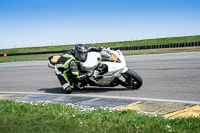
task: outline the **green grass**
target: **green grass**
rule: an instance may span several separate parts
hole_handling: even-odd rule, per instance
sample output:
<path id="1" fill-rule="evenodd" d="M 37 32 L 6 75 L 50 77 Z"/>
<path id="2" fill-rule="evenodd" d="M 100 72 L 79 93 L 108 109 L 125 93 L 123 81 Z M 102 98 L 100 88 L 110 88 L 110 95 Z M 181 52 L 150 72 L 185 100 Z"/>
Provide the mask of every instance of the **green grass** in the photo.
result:
<path id="1" fill-rule="evenodd" d="M 189 36 L 185 37 L 179 37 L 167 38 L 153 39 L 143 40 L 133 41 L 117 42 L 107 43 L 95 44 L 91 44 L 87 47 L 92 46 L 111 47 L 115 47 L 134 46 L 143 46 L 148 45 L 167 44 L 175 43 L 194 42 L 199 42 L 200 40 L 200 36 Z M 177 48 L 159 49 L 139 50 L 123 51 L 121 52 L 125 55 L 130 55 L 149 54 L 155 54 L 168 53 L 187 52 L 193 52 L 200 51 L 200 47 L 186 47 L 184 48 Z M 38 52 L 53 51 L 68 50 L 73 48 L 75 46 L 73 45 L 65 45 L 61 46 L 57 46 L 39 47 L 24 48 L 6 49 L 0 50 L 0 54 L 7 53 L 7 54 L 18 53 Z M 48 59 L 48 57 L 56 54 L 39 54 L 37 55 L 26 55 L 12 56 L 8 56 L 6 57 L 0 56 L 0 63 L 7 62 L 27 61 L 46 60 Z"/>
<path id="2" fill-rule="evenodd" d="M 167 38 L 151 39 L 142 40 L 132 41 L 114 42 L 106 43 L 88 44 L 85 44 L 89 47 L 90 46 L 112 47 L 111 48 L 117 47 L 134 46 L 142 46 L 151 45 L 166 44 L 177 43 L 194 42 L 199 42 L 200 40 L 200 35 L 196 36 L 194 36 L 178 37 Z M 58 46 L 52 46 L 38 47 L 20 48 L 6 49 L 2 49 L 0 50 L 0 54 L 1 54 L 8 53 L 6 54 L 21 53 L 38 52 L 55 51 L 68 50 L 73 48 L 75 46 L 73 45 L 62 45 Z"/>
<path id="3" fill-rule="evenodd" d="M 200 118 L 195 118 L 191 117 L 189 118 L 185 118 L 167 119 L 161 116 L 157 117 L 143 114 L 139 114 L 135 111 L 128 110 L 124 111 L 115 111 L 100 109 L 91 111 L 64 105 L 60 104 L 46 104 L 38 103 L 40 104 L 20 103 L 12 101 L 2 100 L 0 102 L 0 132 L 3 133 L 23 133 L 39 132 L 46 133 L 44 132 L 52 133 L 57 132 L 80 133 L 125 133 L 166 133 L 171 132 L 175 133 L 194 132 L 200 132 Z"/>

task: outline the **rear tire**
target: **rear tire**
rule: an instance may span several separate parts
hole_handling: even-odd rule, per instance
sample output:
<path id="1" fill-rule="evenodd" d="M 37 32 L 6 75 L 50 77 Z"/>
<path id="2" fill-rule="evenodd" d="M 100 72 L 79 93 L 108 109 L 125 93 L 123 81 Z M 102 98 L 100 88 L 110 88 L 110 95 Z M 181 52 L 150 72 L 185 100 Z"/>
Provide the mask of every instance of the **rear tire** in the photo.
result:
<path id="1" fill-rule="evenodd" d="M 138 89 L 142 86 L 143 82 L 142 78 L 139 76 L 141 75 L 139 75 L 135 72 L 129 69 L 124 73 L 122 73 L 122 75 L 126 80 L 126 82 L 125 83 L 121 83 L 121 85 L 129 89 Z"/>

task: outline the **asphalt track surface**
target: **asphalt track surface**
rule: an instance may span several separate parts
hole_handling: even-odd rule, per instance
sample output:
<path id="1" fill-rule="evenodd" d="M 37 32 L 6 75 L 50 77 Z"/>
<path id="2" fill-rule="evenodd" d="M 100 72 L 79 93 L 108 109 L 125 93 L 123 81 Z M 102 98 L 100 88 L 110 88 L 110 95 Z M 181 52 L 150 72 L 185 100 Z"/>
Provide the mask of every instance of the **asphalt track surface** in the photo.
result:
<path id="1" fill-rule="evenodd" d="M 189 53 L 180 53 L 166 54 L 144 55 L 126 56 L 125 58 L 127 62 L 127 67 L 133 70 L 139 74 L 143 79 L 143 86 L 138 90 L 129 90 L 121 86 L 113 88 L 106 87 L 102 88 L 98 87 L 88 87 L 82 90 L 73 90 L 72 96 L 86 96 L 97 97 L 95 96 L 122 98 L 129 98 L 145 100 L 152 100 L 165 101 L 170 100 L 187 102 L 200 103 L 200 52 L 191 52 Z M 62 88 L 54 73 L 54 70 L 47 67 L 47 60 L 43 61 L 19 62 L 4 63 L 0 63 L 0 93 L 17 93 L 52 94 L 50 95 L 58 94 L 62 94 L 67 95 Z"/>

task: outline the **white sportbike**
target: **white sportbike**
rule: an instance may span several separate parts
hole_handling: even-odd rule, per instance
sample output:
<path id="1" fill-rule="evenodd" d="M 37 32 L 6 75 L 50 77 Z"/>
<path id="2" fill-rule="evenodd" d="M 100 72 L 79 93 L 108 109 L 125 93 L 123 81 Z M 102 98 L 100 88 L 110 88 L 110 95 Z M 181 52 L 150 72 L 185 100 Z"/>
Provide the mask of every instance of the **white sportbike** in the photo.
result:
<path id="1" fill-rule="evenodd" d="M 80 82 L 74 83 L 74 87 L 75 86 L 79 88 L 83 88 L 89 85 L 90 86 L 109 87 L 114 87 L 120 85 L 121 85 L 127 88 L 134 89 L 138 89 L 142 86 L 143 82 L 142 78 L 135 72 L 130 69 L 127 68 L 125 59 L 123 55 L 120 50 L 113 51 L 108 48 L 107 49 L 103 49 L 100 53 L 98 52 L 89 52 L 88 55 L 87 60 L 83 63 L 79 63 L 79 68 L 80 72 L 84 73 L 93 72 L 92 76 L 88 78 L 87 82 L 82 83 Z"/>

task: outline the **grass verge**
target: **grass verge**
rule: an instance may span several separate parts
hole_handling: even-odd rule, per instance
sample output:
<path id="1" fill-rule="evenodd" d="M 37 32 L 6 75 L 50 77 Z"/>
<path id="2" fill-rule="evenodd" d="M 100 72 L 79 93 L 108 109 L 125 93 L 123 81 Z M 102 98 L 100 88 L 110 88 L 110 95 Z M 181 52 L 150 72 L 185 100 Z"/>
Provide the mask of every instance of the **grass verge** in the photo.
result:
<path id="1" fill-rule="evenodd" d="M 187 52 L 198 52 L 200 51 L 200 47 L 184 47 L 182 48 L 173 48 L 157 49 L 141 50 L 132 50 L 122 51 L 122 52 L 125 56 L 129 55 L 133 55 L 150 54 L 155 54 L 170 53 Z M 27 61 L 32 61 L 43 60 L 47 60 L 49 56 L 53 55 L 51 54 L 42 54 L 38 55 L 22 55 L 14 56 L 0 57 L 0 63 L 6 62 L 10 62 Z M 60 54 L 59 52 L 58 56 Z"/>
<path id="2" fill-rule="evenodd" d="M 36 104 L 24 103 L 20 103 L 12 101 L 4 100 L 0 100 L 0 133 L 9 132 L 18 132 L 22 133 L 33 132 L 46 132 L 50 133 L 57 132 L 68 132 L 79 133 L 77 132 L 91 133 L 95 132 L 96 133 L 108 132 L 117 133 L 125 133 L 123 132 L 132 133 L 136 132 L 143 133 L 150 133 L 173 132 L 177 133 L 184 132 L 200 132 L 200 118 L 188 117 L 190 118 L 185 118 L 167 119 L 161 116 L 156 116 L 158 117 L 142 114 L 140 114 L 135 111 L 128 110 L 124 111 L 112 111 L 107 109 L 89 110 L 82 109 L 64 105 L 60 104 L 46 104 L 40 103 Z"/>

